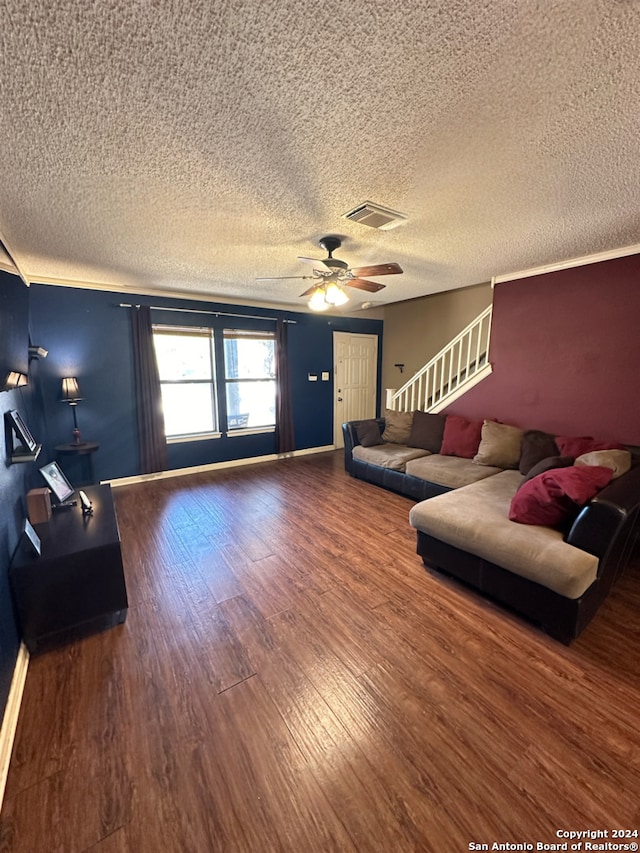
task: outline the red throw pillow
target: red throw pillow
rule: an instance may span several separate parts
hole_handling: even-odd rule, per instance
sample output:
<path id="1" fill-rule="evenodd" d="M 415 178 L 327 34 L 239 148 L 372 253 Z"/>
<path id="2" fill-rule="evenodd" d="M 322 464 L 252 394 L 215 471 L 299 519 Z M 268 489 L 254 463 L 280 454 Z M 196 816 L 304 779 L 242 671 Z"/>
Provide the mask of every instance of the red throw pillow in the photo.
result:
<path id="1" fill-rule="evenodd" d="M 481 436 L 483 421 L 471 421 L 461 416 L 451 415 L 447 416 L 444 428 L 442 444 L 440 451 L 440 455 L 449 455 L 471 459 L 477 454 Z"/>
<path id="2" fill-rule="evenodd" d="M 511 502 L 509 513 L 509 519 L 518 523 L 551 526 L 557 526 L 570 519 L 577 509 L 588 501 L 610 482 L 613 473 L 611 469 L 601 466 L 588 466 L 589 475 L 585 476 L 581 473 L 584 468 L 572 466 L 567 468 L 555 469 L 542 473 L 523 484 L 515 494 Z"/>
<path id="3" fill-rule="evenodd" d="M 572 457 L 574 459 L 584 454 L 598 450 L 621 449 L 625 449 L 623 445 L 615 442 L 610 442 L 597 440 L 592 437 L 582 437 L 556 436 L 555 441 L 559 451 L 560 455 Z"/>

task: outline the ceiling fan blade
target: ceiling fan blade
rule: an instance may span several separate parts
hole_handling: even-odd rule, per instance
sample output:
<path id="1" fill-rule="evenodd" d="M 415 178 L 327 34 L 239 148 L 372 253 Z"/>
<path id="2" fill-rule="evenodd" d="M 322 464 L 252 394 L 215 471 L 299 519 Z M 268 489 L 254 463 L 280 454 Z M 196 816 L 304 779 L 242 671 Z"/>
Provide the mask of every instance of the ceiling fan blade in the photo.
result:
<path id="1" fill-rule="evenodd" d="M 309 288 L 301 294 L 300 293 L 300 298 L 312 295 L 316 290 L 318 286 L 319 285 L 313 285 L 313 286 Z"/>
<path id="2" fill-rule="evenodd" d="M 296 279 L 311 279 L 315 276 L 281 276 L 279 277 L 256 277 L 255 281 L 268 281 L 275 280 Z"/>
<path id="3" fill-rule="evenodd" d="M 340 283 L 352 287 L 370 292 L 376 292 L 384 288 L 386 285 L 358 278 L 356 278 Z"/>
<path id="4" fill-rule="evenodd" d="M 315 267 L 315 268 L 330 271 L 333 269 L 325 264 L 324 260 L 315 259 L 299 256 L 298 255 L 298 259 Z"/>
<path id="5" fill-rule="evenodd" d="M 388 264 L 383 264 L 357 268 L 351 270 L 356 277 L 363 276 L 377 276 L 403 273 L 402 268 L 396 263 L 386 263 Z"/>

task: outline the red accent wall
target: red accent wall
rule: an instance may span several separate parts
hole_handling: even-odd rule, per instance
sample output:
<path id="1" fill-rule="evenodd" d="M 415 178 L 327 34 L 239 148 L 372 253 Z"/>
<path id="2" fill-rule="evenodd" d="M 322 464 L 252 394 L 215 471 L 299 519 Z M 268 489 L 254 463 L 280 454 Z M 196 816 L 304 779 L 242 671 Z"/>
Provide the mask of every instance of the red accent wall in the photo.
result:
<path id="1" fill-rule="evenodd" d="M 473 418 L 490 418 L 521 427 L 543 429 L 555 434 L 584 435 L 640 446 L 640 254 L 495 285 L 490 357 L 494 371 L 489 377 L 452 404 L 447 411 Z"/>

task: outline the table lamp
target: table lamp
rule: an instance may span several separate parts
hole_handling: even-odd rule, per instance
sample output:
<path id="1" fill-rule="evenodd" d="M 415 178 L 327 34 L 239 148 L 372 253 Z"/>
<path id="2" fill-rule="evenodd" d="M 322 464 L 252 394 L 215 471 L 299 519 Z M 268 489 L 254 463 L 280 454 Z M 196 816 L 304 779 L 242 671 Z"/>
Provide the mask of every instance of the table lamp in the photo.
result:
<path id="1" fill-rule="evenodd" d="M 73 444 L 79 445 L 82 444 L 80 431 L 78 427 L 76 410 L 78 403 L 82 398 L 77 379 L 73 377 L 62 378 L 62 394 L 61 401 L 69 404 L 72 409 L 74 422 L 73 435 Z"/>

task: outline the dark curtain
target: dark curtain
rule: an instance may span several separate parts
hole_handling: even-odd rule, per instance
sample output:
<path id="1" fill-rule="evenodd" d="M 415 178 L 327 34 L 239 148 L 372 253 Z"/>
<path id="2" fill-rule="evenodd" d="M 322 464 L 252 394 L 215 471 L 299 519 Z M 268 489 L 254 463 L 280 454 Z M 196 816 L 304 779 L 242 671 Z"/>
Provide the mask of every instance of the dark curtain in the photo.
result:
<path id="1" fill-rule="evenodd" d="M 282 319 L 278 319 L 276 326 L 276 449 L 278 453 L 286 453 L 295 450 L 295 442 L 292 403 L 291 398 L 287 349 L 287 338 L 288 326 Z"/>
<path id="2" fill-rule="evenodd" d="M 135 388 L 135 398 L 138 422 L 138 431 L 141 473 L 150 473 L 166 470 L 168 464 L 167 451 L 159 376 L 153 341 L 151 314 L 149 306 L 134 306 L 131 313 L 133 345 Z"/>

